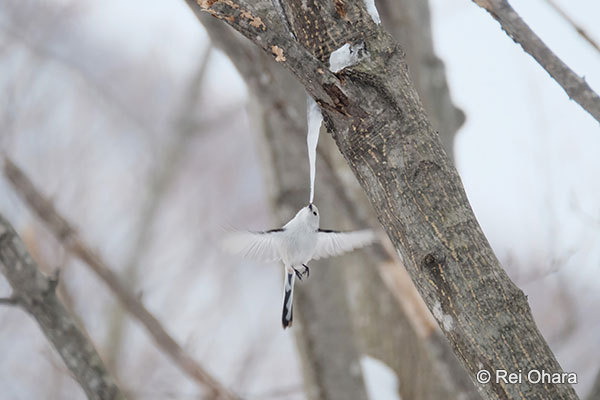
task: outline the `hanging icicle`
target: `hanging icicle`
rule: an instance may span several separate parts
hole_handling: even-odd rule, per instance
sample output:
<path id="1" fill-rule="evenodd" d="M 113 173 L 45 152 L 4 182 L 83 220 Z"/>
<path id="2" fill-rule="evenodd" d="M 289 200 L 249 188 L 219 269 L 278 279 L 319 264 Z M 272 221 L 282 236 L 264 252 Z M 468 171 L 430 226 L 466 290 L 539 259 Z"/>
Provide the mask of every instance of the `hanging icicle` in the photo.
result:
<path id="1" fill-rule="evenodd" d="M 314 199 L 314 192 L 316 168 L 316 149 L 318 141 L 320 129 L 323 119 L 319 106 L 317 104 L 311 96 L 307 94 L 307 119 L 308 125 L 307 142 L 310 172 L 310 194 L 309 203 L 312 203 Z"/>

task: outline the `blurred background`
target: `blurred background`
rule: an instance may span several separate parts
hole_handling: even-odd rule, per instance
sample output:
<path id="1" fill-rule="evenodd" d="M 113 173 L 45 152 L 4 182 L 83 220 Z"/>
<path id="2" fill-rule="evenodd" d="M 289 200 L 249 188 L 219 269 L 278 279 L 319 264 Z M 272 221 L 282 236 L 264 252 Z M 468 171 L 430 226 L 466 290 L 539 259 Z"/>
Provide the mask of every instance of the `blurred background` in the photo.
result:
<path id="1" fill-rule="evenodd" d="M 11 158 L 103 258 L 183 347 L 230 389 L 250 399 L 304 399 L 303 378 L 293 334 L 280 328 L 281 268 L 276 264 L 252 263 L 223 253 L 218 247 L 224 228 L 232 226 L 258 230 L 279 226 L 270 209 L 260 142 L 248 115 L 249 91 L 228 57 L 212 45 L 204 29 L 184 1 L 137 1 L 5 0 L 0 3 L 0 151 Z M 600 161 L 600 131 L 598 123 L 565 94 L 540 66 L 520 49 L 489 15 L 469 0 L 430 0 L 431 23 L 436 54 L 445 62 L 450 95 L 467 118 L 454 139 L 454 159 L 479 222 L 509 275 L 527 295 L 539 327 L 565 371 L 578 373 L 577 391 L 582 397 L 590 390 L 600 366 Z M 4 177 L 0 177 L 0 213 L 11 221 L 44 271 L 61 270 L 61 297 L 83 324 L 107 364 L 133 399 L 198 398 L 198 388 L 158 350 L 143 329 L 123 313 L 109 290 L 83 264 L 68 253 L 15 192 Z M 32 318 L 18 308 L 0 307 L 0 397 L 8 399 L 81 399 L 85 397 Z M 600 52 L 589 44 L 544 0 L 513 0 L 512 5 L 558 56 L 595 88 L 600 91 Z M 594 38 L 600 41 L 600 3 L 581 0 L 554 0 Z M 0 296 L 10 295 L 8 283 L 0 276 Z M 323 215 L 334 205 L 319 205 Z M 311 269 L 311 280 L 319 274 Z"/>

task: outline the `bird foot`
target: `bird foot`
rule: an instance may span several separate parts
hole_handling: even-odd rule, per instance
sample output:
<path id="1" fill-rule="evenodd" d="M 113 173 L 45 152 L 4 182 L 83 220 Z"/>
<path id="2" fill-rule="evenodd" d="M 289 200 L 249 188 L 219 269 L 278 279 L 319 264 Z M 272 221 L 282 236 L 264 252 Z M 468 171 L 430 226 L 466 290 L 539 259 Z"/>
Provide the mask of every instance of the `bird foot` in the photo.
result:
<path id="1" fill-rule="evenodd" d="M 302 280 L 302 273 L 296 269 L 292 267 L 297 277 L 301 282 Z"/>
<path id="2" fill-rule="evenodd" d="M 306 274 L 306 278 L 309 278 L 310 272 L 310 271 L 307 265 L 306 264 L 302 264 L 302 266 L 306 269 L 303 272 L 303 274 Z"/>

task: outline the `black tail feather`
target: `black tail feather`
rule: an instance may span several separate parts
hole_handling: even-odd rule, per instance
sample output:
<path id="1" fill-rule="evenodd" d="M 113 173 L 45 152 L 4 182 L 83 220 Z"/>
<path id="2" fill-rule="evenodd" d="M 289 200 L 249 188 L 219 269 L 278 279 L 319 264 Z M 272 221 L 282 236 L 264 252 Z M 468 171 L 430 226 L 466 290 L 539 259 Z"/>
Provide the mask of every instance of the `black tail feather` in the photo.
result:
<path id="1" fill-rule="evenodd" d="M 294 276 L 294 272 L 287 272 L 285 279 L 284 286 L 284 295 L 282 317 L 282 325 L 284 329 L 292 326 L 293 318 L 293 294 Z"/>

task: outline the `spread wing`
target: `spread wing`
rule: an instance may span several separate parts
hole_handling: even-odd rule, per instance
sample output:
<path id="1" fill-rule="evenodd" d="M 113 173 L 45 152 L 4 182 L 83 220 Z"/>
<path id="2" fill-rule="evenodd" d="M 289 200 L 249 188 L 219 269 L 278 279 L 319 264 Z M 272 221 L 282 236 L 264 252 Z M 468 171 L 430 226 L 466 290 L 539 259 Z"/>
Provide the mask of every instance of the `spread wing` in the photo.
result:
<path id="1" fill-rule="evenodd" d="M 316 259 L 340 255 L 351 250 L 371 244 L 375 239 L 374 233 L 370 230 L 365 230 L 349 232 L 341 232 L 319 229 L 317 245 L 312 259 Z"/>
<path id="2" fill-rule="evenodd" d="M 228 234 L 223 242 L 223 248 L 229 252 L 240 255 L 246 258 L 268 262 L 280 260 L 280 255 L 279 251 L 284 230 L 282 229 L 275 229 L 270 231 L 260 232 L 248 232 L 238 231 Z"/>

